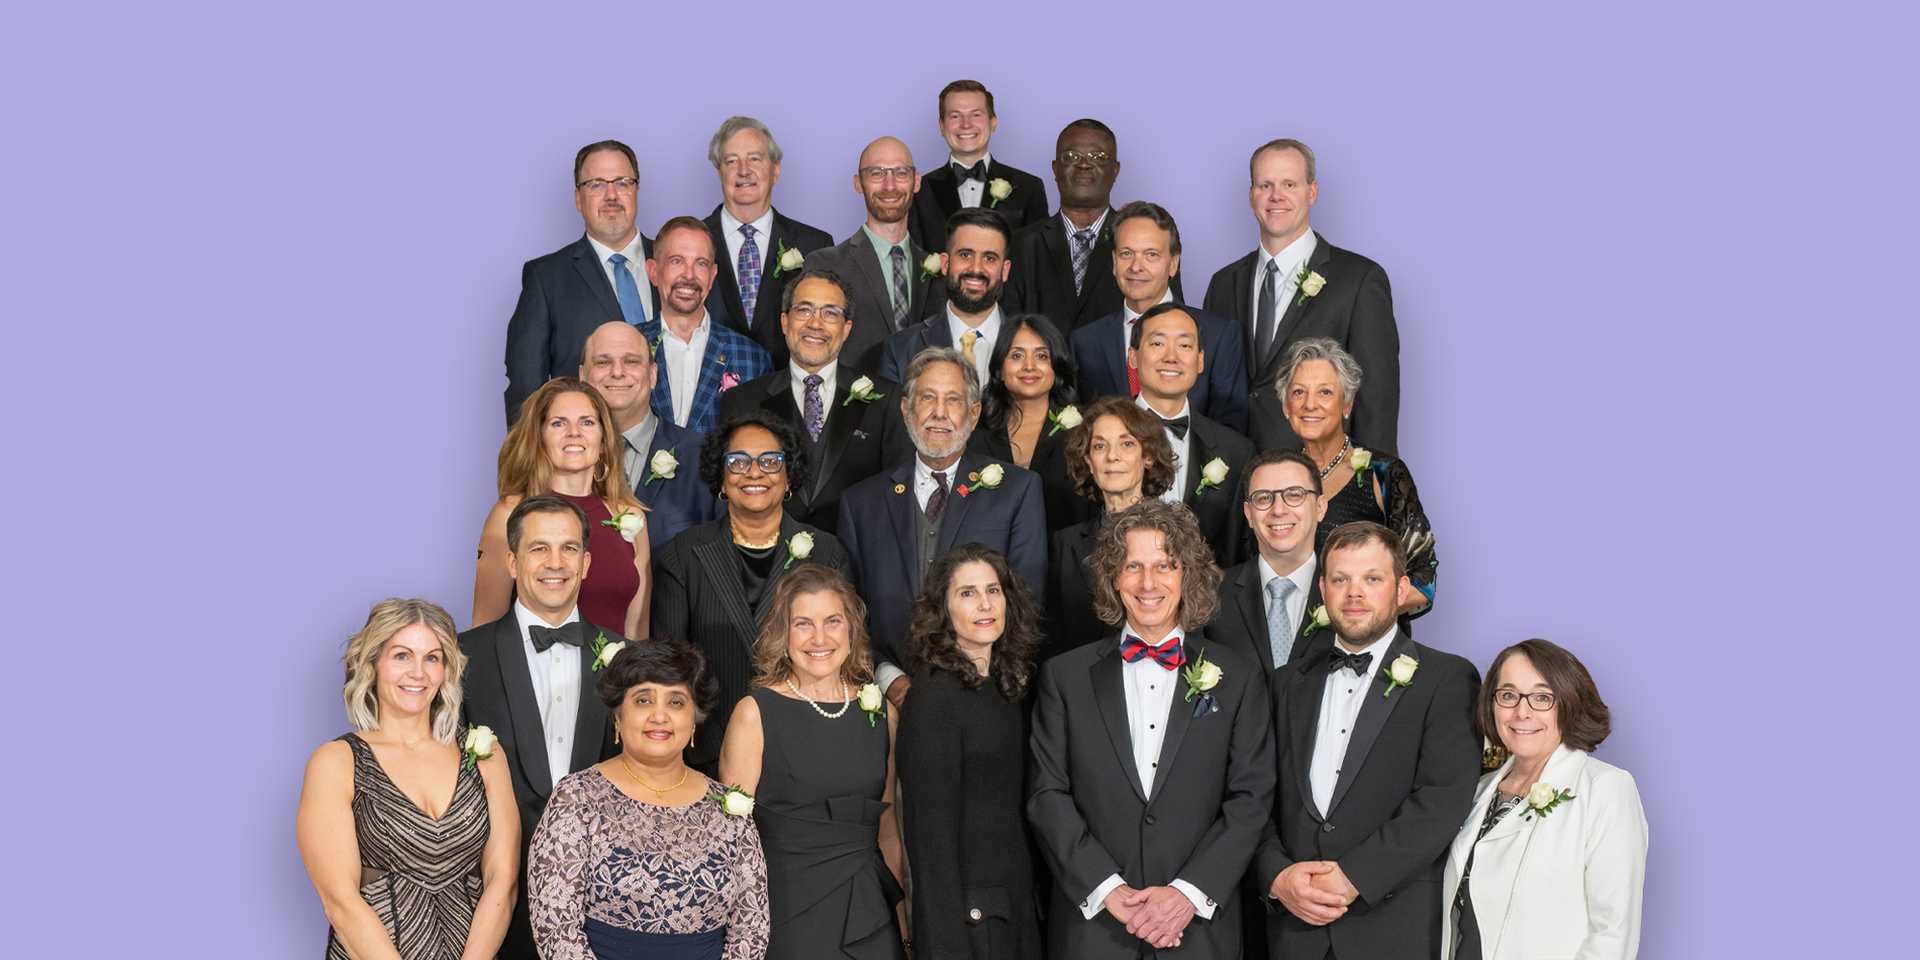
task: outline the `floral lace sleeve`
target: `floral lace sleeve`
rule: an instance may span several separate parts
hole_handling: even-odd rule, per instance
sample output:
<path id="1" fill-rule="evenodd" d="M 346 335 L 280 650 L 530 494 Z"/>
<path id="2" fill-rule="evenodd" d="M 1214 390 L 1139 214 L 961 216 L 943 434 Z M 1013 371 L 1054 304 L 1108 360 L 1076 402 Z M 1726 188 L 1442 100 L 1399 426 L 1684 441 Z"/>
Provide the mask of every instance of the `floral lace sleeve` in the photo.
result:
<path id="1" fill-rule="evenodd" d="M 1417 488 L 1409 470 L 1403 460 L 1393 459 L 1386 462 L 1384 471 L 1375 469 L 1375 481 L 1382 484 L 1387 516 L 1387 525 L 1399 535 L 1402 544 L 1408 551 L 1408 575 L 1413 585 L 1427 597 L 1430 608 L 1435 595 L 1438 563 L 1432 528 L 1421 504 Z"/>
<path id="2" fill-rule="evenodd" d="M 533 836 L 528 855 L 527 899 L 535 940 L 543 960 L 595 960 L 584 931 L 587 908 L 586 870 L 593 859 L 593 824 L 597 816 L 582 786 L 581 774 L 573 774 L 558 784 Z"/>
<path id="3" fill-rule="evenodd" d="M 761 841 L 752 817 L 727 817 L 733 833 L 728 839 L 735 854 L 731 866 L 732 873 L 730 914 L 727 919 L 727 931 L 723 960 L 759 960 L 765 956 L 770 939 L 770 913 L 767 872 Z"/>

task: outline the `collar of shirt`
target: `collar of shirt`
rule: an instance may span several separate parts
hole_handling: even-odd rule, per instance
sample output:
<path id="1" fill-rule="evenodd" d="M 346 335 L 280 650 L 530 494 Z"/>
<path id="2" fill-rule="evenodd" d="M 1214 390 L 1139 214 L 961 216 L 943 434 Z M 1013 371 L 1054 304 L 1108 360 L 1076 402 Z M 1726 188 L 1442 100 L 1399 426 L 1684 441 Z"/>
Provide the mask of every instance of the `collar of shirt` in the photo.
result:
<path id="1" fill-rule="evenodd" d="M 985 164 L 984 170 L 990 171 L 993 164 L 990 151 L 981 155 L 980 162 Z M 965 164 L 960 161 L 950 153 L 948 162 L 949 170 L 954 165 L 966 166 L 970 167 L 970 164 Z"/>
<path id="2" fill-rule="evenodd" d="M 1130 344 L 1131 327 L 1143 313 L 1134 310 L 1123 302 L 1123 314 L 1124 318 L 1123 331 L 1127 336 Z M 1170 286 L 1156 303 L 1156 305 L 1172 302 L 1173 297 Z"/>
<path id="3" fill-rule="evenodd" d="M 1297 596 L 1304 598 L 1309 595 L 1312 580 L 1317 570 L 1317 557 L 1310 555 L 1306 560 L 1285 577 L 1293 582 L 1297 590 Z M 1263 594 L 1268 584 L 1280 577 L 1264 557 L 1257 557 Z"/>
<path id="4" fill-rule="evenodd" d="M 698 343 L 702 343 L 710 330 L 710 313 L 703 307 L 701 320 L 687 339 L 683 340 L 678 336 L 664 320 L 660 323 L 663 340 L 672 341 L 678 341 L 683 346 L 691 346 Z"/>
<path id="5" fill-rule="evenodd" d="M 755 228 L 755 241 L 763 248 L 762 255 L 763 261 L 767 259 L 766 245 L 770 236 L 773 217 L 773 209 L 770 205 L 768 210 L 749 224 Z M 722 233 L 731 239 L 737 237 L 743 238 L 739 231 L 744 222 L 737 219 L 723 204 L 721 210 Z"/>
<path id="6" fill-rule="evenodd" d="M 975 332 L 990 346 L 996 340 L 1002 318 L 1000 306 L 996 304 L 985 319 L 976 326 L 968 326 L 954 311 L 950 302 L 944 309 L 955 349 L 959 349 L 961 335 L 969 331 Z M 980 348 L 976 344 L 976 357 L 980 356 Z"/>
<path id="7" fill-rule="evenodd" d="M 657 431 L 659 421 L 649 407 L 641 422 L 621 433 L 629 449 L 625 453 L 623 466 L 626 472 L 625 480 L 630 487 L 637 484 L 644 478 L 634 475 L 636 467 L 644 467 L 644 461 L 648 455 L 648 450 Z"/>
<path id="8" fill-rule="evenodd" d="M 933 478 L 934 468 L 928 465 L 924 459 L 916 453 L 914 458 L 915 494 L 923 511 L 928 498 L 937 485 Z M 953 491 L 960 481 L 957 475 L 962 461 L 958 460 L 941 470 L 946 474 L 948 493 L 953 496 Z"/>
<path id="9" fill-rule="evenodd" d="M 1261 247 L 1261 260 L 1254 275 L 1255 296 L 1258 297 L 1258 287 L 1268 262 L 1274 262 L 1279 268 L 1276 281 L 1290 284 L 1317 247 L 1317 242 L 1314 231 L 1310 229 L 1273 255 L 1269 254 Z"/>
<path id="10" fill-rule="evenodd" d="M 633 273 L 638 284 L 647 283 L 644 264 L 645 259 L 642 249 L 642 237 L 637 232 L 632 241 L 622 249 L 617 251 L 594 238 L 589 234 L 588 239 L 603 268 L 610 269 L 608 260 L 615 252 L 627 256 L 629 268 Z"/>
<path id="11" fill-rule="evenodd" d="M 1094 233 L 1096 246 L 1105 221 L 1111 211 L 1105 209 L 1090 226 Z M 1063 212 L 1059 215 L 1069 240 L 1082 228 L 1076 225 Z M 1090 265 L 1089 269 L 1096 269 L 1097 265 Z"/>
<path id="12" fill-rule="evenodd" d="M 830 413 L 837 379 L 837 363 L 829 362 L 817 374 L 823 379 L 820 387 L 823 403 L 823 409 Z M 790 363 L 790 380 L 796 407 L 801 409 L 804 416 L 805 378 L 811 374 L 796 363 Z"/>
<path id="13" fill-rule="evenodd" d="M 1163 421 L 1168 418 L 1161 416 L 1157 410 L 1150 405 L 1144 393 L 1135 398 L 1137 406 Z M 1185 416 L 1191 417 L 1190 400 L 1183 397 L 1182 408 L 1174 417 Z M 1192 436 L 1190 423 L 1188 436 Z"/>
<path id="14" fill-rule="evenodd" d="M 912 263 L 912 250 L 909 245 L 911 238 L 910 234 L 904 235 L 898 243 L 889 241 L 874 232 L 869 224 L 863 223 L 861 229 L 866 235 L 883 263 L 890 261 L 890 250 L 895 247 L 901 247 L 909 259 L 909 269 L 919 265 Z"/>
<path id="15" fill-rule="evenodd" d="M 545 620 L 516 600 L 513 606 L 514 612 L 523 644 L 531 645 L 530 634 L 528 628 L 533 625 L 550 626 Z M 580 621 L 577 605 L 558 626 L 563 626 Z"/>

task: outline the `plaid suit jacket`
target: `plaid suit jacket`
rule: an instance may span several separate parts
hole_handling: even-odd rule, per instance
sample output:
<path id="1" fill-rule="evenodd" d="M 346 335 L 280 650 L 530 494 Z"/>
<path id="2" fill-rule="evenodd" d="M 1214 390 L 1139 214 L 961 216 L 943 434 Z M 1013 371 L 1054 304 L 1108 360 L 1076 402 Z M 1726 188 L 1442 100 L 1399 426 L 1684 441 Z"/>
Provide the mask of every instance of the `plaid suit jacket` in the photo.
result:
<path id="1" fill-rule="evenodd" d="M 700 373 L 685 429 L 696 434 L 705 435 L 718 423 L 721 392 L 770 372 L 771 359 L 764 349 L 746 335 L 717 323 L 710 323 L 708 339 Z M 652 409 L 664 422 L 673 423 L 673 403 L 670 378 L 665 370 L 666 359 L 661 346 L 662 328 L 659 319 L 651 318 L 639 328 L 653 347 L 658 373 L 651 400 Z"/>

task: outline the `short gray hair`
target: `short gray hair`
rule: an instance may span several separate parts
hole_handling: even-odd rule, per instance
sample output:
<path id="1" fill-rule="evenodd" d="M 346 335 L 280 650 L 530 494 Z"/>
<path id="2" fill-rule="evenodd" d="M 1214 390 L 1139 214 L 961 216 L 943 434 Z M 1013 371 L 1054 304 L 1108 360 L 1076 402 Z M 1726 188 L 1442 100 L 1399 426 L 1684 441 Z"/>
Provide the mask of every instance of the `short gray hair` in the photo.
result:
<path id="1" fill-rule="evenodd" d="M 925 348 L 913 357 L 906 369 L 903 382 L 904 396 L 911 398 L 918 380 L 929 366 L 939 363 L 952 363 L 960 368 L 966 385 L 967 401 L 970 407 L 981 403 L 982 389 L 977 368 L 956 348 L 938 346 Z"/>
<path id="2" fill-rule="evenodd" d="M 1344 394 L 1343 400 L 1350 402 L 1356 399 L 1362 384 L 1363 371 L 1358 361 L 1337 342 L 1329 338 L 1318 337 L 1302 339 L 1291 344 L 1286 350 L 1281 374 L 1276 383 L 1276 392 L 1284 405 L 1286 392 L 1298 368 L 1304 363 L 1317 360 L 1327 361 L 1333 366 Z"/>
<path id="3" fill-rule="evenodd" d="M 744 116 L 732 116 L 724 121 L 710 141 L 708 154 L 711 165 L 717 170 L 721 167 L 723 146 L 727 140 L 743 130 L 753 130 L 762 134 L 767 140 L 768 159 L 772 165 L 778 165 L 782 162 L 783 152 L 766 125 L 755 118 Z"/>

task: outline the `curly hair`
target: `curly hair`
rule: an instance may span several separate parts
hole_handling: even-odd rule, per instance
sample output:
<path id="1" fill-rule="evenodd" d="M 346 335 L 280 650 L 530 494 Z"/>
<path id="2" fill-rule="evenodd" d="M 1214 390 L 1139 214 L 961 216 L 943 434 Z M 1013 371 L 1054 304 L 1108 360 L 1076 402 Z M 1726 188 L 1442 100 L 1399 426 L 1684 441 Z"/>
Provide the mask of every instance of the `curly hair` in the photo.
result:
<path id="1" fill-rule="evenodd" d="M 830 592 L 840 597 L 849 627 L 849 653 L 841 668 L 841 678 L 851 686 L 860 686 L 873 680 L 873 666 L 866 624 L 866 605 L 853 586 L 840 572 L 817 563 L 803 562 L 797 564 L 780 578 L 760 622 L 760 631 L 753 648 L 754 686 L 772 687 L 786 681 L 793 673 L 788 647 L 791 613 L 796 598 L 803 594 Z"/>
<path id="2" fill-rule="evenodd" d="M 923 580 L 923 590 L 913 603 L 907 645 L 910 657 L 926 668 L 952 672 L 971 690 L 985 681 L 971 660 L 959 649 L 953 630 L 947 592 L 953 577 L 962 564 L 977 562 L 989 565 L 1001 585 L 1004 607 L 1002 636 L 994 643 L 989 674 L 1001 694 L 1010 702 L 1019 702 L 1033 674 L 1035 653 L 1040 643 L 1039 611 L 1026 584 L 1012 572 L 1004 553 L 976 542 L 959 545 L 933 561 Z"/>
<path id="3" fill-rule="evenodd" d="M 1095 481 L 1088 463 L 1092 432 L 1095 423 L 1103 416 L 1116 417 L 1141 446 L 1143 461 L 1142 497 L 1148 499 L 1158 497 L 1174 485 L 1177 458 L 1158 418 L 1128 399 L 1117 397 L 1101 397 L 1081 411 L 1082 423 L 1067 434 L 1065 449 L 1069 477 L 1077 493 L 1097 503 L 1102 502 L 1103 494 Z"/>
<path id="4" fill-rule="evenodd" d="M 1611 733 L 1611 710 L 1602 699 L 1591 673 L 1573 653 L 1550 641 L 1535 638 L 1509 646 L 1497 655 L 1488 671 L 1475 712 L 1475 720 L 1480 732 L 1495 744 L 1502 744 L 1497 728 L 1493 700 L 1497 692 L 1500 670 L 1508 658 L 1515 655 L 1524 656 L 1542 676 L 1555 696 L 1562 743 L 1573 749 L 1592 753 Z"/>
<path id="5" fill-rule="evenodd" d="M 785 458 L 785 477 L 789 490 L 804 490 L 810 477 L 810 464 L 804 444 L 799 440 L 798 433 L 787 421 L 767 411 L 756 409 L 737 414 L 728 418 L 706 436 L 700 451 L 699 474 L 714 495 L 720 496 L 724 485 L 724 459 L 736 431 L 744 427 L 758 427 L 772 433 Z"/>
<path id="6" fill-rule="evenodd" d="M 462 682 L 466 659 L 459 647 L 453 619 L 442 607 L 428 600 L 389 598 L 373 606 L 363 627 L 349 639 L 343 658 L 345 673 L 343 696 L 350 722 L 361 732 L 378 729 L 377 663 L 388 642 L 404 628 L 417 624 L 425 626 L 439 641 L 445 668 L 444 679 L 429 708 L 430 728 L 434 738 L 444 744 L 454 744 L 459 731 L 463 689 Z"/>
<path id="7" fill-rule="evenodd" d="M 1115 585 L 1126 564 L 1128 535 L 1135 531 L 1156 531 L 1162 535 L 1164 549 L 1176 568 L 1183 572 L 1180 610 L 1182 629 L 1197 629 L 1212 620 L 1218 604 L 1217 589 L 1224 575 L 1213 559 L 1212 547 L 1200 529 L 1190 508 L 1149 498 L 1110 517 L 1101 525 L 1087 563 L 1091 572 L 1095 614 L 1105 623 L 1117 625 L 1124 621 L 1126 612 Z"/>
<path id="8" fill-rule="evenodd" d="M 1051 321 L 1042 314 L 1026 313 L 1006 317 L 992 349 L 988 365 L 990 378 L 984 389 L 981 427 L 996 432 L 1008 430 L 1009 415 L 1017 413 L 1017 406 L 1002 376 L 1002 372 L 1016 336 L 1023 329 L 1031 329 L 1043 342 L 1049 352 L 1054 381 L 1049 393 L 1048 402 L 1050 410 L 1057 410 L 1074 403 L 1077 397 L 1077 374 L 1067 339 Z"/>
<path id="9" fill-rule="evenodd" d="M 573 392 L 587 397 L 593 407 L 600 432 L 594 476 L 594 490 L 616 515 L 624 510 L 645 511 L 623 477 L 623 442 L 609 407 L 598 391 L 576 377 L 564 376 L 549 380 L 523 402 L 518 418 L 510 428 L 497 456 L 497 489 L 499 498 L 536 496 L 552 492 L 552 465 L 547 459 L 542 433 L 550 408 L 559 396 Z"/>
<path id="10" fill-rule="evenodd" d="M 704 722 L 720 699 L 720 683 L 707 658 L 699 649 L 684 641 L 656 636 L 648 640 L 630 641 L 599 671 L 596 683 L 598 695 L 609 711 L 616 711 L 633 687 L 649 684 L 686 687 L 694 702 L 696 722 Z"/>

